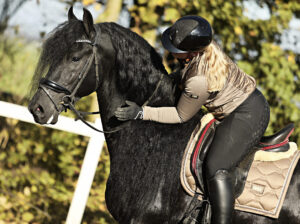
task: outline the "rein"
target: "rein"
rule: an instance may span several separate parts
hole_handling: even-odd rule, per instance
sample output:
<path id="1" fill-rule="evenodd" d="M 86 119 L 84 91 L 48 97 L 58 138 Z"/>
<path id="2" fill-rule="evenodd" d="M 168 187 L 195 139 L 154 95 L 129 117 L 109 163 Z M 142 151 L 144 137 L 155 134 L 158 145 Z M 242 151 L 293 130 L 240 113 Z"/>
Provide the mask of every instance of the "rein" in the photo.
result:
<path id="1" fill-rule="evenodd" d="M 77 43 L 86 43 L 91 45 L 93 49 L 93 52 L 84 65 L 83 68 L 79 74 L 78 81 L 76 85 L 72 91 L 71 91 L 57 83 L 53 81 L 49 80 L 45 78 L 42 78 L 39 83 L 39 88 L 43 90 L 55 107 L 55 108 L 60 114 L 63 110 L 67 111 L 69 109 L 74 112 L 77 117 L 76 119 L 80 119 L 86 125 L 96 131 L 102 133 L 113 133 L 119 131 L 125 127 L 123 127 L 110 131 L 106 131 L 98 129 L 90 124 L 86 121 L 84 119 L 83 115 L 87 115 L 100 114 L 100 112 L 83 112 L 76 110 L 74 103 L 77 101 L 75 95 L 77 91 L 86 77 L 92 65 L 93 59 L 95 63 L 96 77 L 96 83 L 94 91 L 98 90 L 99 80 L 99 74 L 98 65 L 99 63 L 97 57 L 97 50 L 96 43 L 94 43 L 89 40 L 83 39 L 74 41 Z M 53 100 L 53 98 L 49 92 L 48 89 L 52 90 L 58 93 L 65 93 L 65 97 L 64 95 L 59 105 Z M 153 98 L 161 84 L 164 74 L 162 73 L 159 81 L 153 93 L 143 105 L 143 106 L 147 105 L 152 98 Z M 60 106 L 62 106 L 60 110 Z"/>

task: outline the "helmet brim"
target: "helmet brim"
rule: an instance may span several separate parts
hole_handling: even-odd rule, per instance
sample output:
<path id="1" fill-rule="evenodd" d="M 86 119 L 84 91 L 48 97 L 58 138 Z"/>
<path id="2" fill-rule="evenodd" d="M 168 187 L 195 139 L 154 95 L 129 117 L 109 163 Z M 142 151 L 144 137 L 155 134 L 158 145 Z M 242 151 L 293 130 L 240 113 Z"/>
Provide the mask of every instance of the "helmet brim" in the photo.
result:
<path id="1" fill-rule="evenodd" d="M 167 50 L 172 53 L 188 53 L 188 51 L 184 51 L 179 49 L 173 45 L 169 37 L 170 37 L 170 31 L 171 27 L 168 28 L 163 32 L 161 40 L 162 42 L 163 47 Z"/>

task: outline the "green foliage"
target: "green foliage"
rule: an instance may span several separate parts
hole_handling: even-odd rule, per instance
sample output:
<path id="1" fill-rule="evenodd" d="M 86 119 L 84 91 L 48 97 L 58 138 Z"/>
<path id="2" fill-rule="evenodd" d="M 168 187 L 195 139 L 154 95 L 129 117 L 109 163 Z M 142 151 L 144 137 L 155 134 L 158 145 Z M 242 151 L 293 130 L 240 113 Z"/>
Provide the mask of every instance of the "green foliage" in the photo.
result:
<path id="1" fill-rule="evenodd" d="M 88 138 L 39 126 L 4 118 L 0 118 L 0 223 L 64 223 L 76 184 L 88 142 Z M 83 223 L 94 223 L 109 224 L 114 223 L 105 206 L 104 193 L 106 180 L 109 173 L 109 158 L 106 146 L 104 146 L 102 155 L 98 165 L 96 176 L 94 180 L 92 188 L 83 219 Z M 80 105 L 80 110 L 87 110 L 89 107 L 88 99 Z M 3 129 L 10 139 L 4 144 L 1 140 L 3 136 Z M 11 101 L 5 93 L 0 95 L 6 101 Z"/>
<path id="2" fill-rule="evenodd" d="M 131 10 L 132 22 L 132 29 L 146 38 L 153 46 L 157 46 L 161 48 L 160 37 L 160 32 L 157 32 L 157 27 L 164 27 L 169 26 L 182 16 L 187 15 L 199 15 L 207 19 L 211 24 L 214 30 L 214 38 L 222 47 L 229 56 L 236 61 L 239 66 L 249 74 L 256 78 L 258 88 L 264 93 L 271 107 L 271 118 L 267 134 L 274 133 L 286 125 L 291 122 L 295 124 L 295 130 L 292 140 L 297 142 L 300 146 L 300 114 L 299 110 L 300 100 L 300 83 L 299 64 L 296 63 L 296 58 L 300 55 L 280 48 L 282 32 L 287 28 L 292 17 L 299 15 L 300 8 L 300 4 L 298 0 L 285 1 L 256 1 L 261 7 L 265 7 L 265 10 L 270 12 L 270 17 L 265 20 L 259 19 L 253 20 L 244 15 L 248 10 L 242 0 L 225 1 L 219 0 L 206 1 L 202 0 L 176 0 L 172 1 L 162 0 L 149 1 L 141 0 L 135 0 L 134 5 Z M 173 61 L 168 59 L 173 58 L 166 53 L 166 65 L 173 69 Z M 150 31 L 155 31 L 159 34 L 154 36 L 145 35 Z"/>
<path id="3" fill-rule="evenodd" d="M 271 109 L 271 119 L 268 134 L 274 133 L 289 122 L 295 123 L 295 131 L 292 138 L 300 145 L 300 115 L 299 111 L 300 93 L 300 81 L 299 66 L 296 62 L 298 55 L 290 51 L 283 50 L 280 46 L 280 37 L 293 15 L 299 13 L 300 7 L 299 1 L 295 0 L 287 1 L 265 1 L 265 5 L 272 14 L 268 20 L 252 20 L 245 16 L 246 9 L 241 0 L 226 1 L 218 0 L 207 1 L 201 0 L 155 0 L 151 1 L 141 0 L 135 0 L 130 12 L 132 17 L 132 29 L 143 36 L 154 46 L 160 48 L 160 29 L 170 25 L 183 15 L 194 14 L 204 16 L 213 26 L 216 40 L 220 43 L 226 53 L 235 60 L 244 71 L 256 78 L 258 87 L 268 99 Z M 0 224 L 5 223 L 64 223 L 75 187 L 87 144 L 89 139 L 75 135 L 0 117 Z M 6 38 L 0 40 L 0 100 L 26 105 L 26 96 L 30 79 L 37 61 L 39 50 L 38 45 L 15 39 L 11 40 Z M 83 224 L 91 223 L 110 224 L 115 222 L 106 210 L 104 196 L 105 186 L 109 171 L 109 156 L 106 146 L 104 146 L 83 218 Z M 81 110 L 90 110 L 92 97 L 87 97 L 79 106 Z M 76 1 L 62 1 L 71 4 Z M 6 93 L 14 93 L 13 97 Z"/>
<path id="4" fill-rule="evenodd" d="M 29 87 L 31 78 L 34 72 L 35 66 L 37 62 L 39 53 L 39 49 L 36 43 L 30 42 L 32 43 L 16 38 L 10 39 L 1 35 L 0 37 L 0 90 L 8 93 L 12 93 L 18 96 L 25 97 L 28 92 Z"/>

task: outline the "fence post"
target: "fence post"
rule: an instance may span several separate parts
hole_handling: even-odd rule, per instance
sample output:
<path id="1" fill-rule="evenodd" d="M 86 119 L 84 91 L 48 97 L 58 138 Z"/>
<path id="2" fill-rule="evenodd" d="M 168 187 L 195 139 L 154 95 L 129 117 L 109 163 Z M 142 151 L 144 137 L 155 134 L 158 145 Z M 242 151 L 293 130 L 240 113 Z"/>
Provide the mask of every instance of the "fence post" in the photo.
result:
<path id="1" fill-rule="evenodd" d="M 98 163 L 101 153 L 104 141 L 104 135 L 99 133 L 95 132 L 90 138 L 83 162 L 77 184 L 71 204 L 69 210 L 66 222 L 66 224 L 80 224 L 83 216 L 84 210 L 86 205 L 90 190 L 95 174 Z M 99 117 L 94 124 L 99 127 L 101 123 Z"/>

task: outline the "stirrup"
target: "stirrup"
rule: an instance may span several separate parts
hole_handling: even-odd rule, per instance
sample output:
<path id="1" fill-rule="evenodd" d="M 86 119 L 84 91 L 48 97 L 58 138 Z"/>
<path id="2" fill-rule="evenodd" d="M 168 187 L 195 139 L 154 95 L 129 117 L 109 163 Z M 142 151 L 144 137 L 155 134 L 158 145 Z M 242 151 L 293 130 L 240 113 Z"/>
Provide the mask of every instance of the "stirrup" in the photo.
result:
<path id="1" fill-rule="evenodd" d="M 205 199 L 200 201 L 198 200 L 199 194 L 195 194 L 190 204 L 188 209 L 185 214 L 184 217 L 180 223 L 183 224 L 210 224 L 211 222 L 211 206 L 209 202 L 209 200 Z"/>

